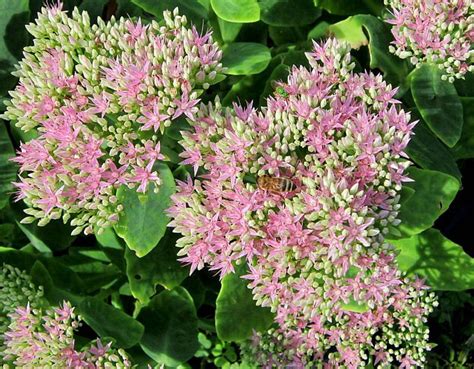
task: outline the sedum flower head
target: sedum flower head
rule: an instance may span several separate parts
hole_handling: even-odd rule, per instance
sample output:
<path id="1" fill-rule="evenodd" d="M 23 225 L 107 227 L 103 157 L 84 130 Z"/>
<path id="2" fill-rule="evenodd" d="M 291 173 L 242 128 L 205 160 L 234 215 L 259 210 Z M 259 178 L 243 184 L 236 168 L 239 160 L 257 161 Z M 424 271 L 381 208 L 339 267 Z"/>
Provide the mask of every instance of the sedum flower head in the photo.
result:
<path id="1" fill-rule="evenodd" d="M 193 166 L 197 178 L 180 183 L 170 213 L 174 220 L 169 224 L 184 236 L 177 242 L 183 262 L 191 265 L 191 271 L 207 266 L 223 275 L 233 272 L 235 263 L 247 262 L 249 284 L 258 305 L 270 307 L 275 314 L 278 329 L 265 336 L 265 346 L 278 340 L 284 357 L 276 356 L 275 367 L 289 359 L 310 368 L 312 360 L 323 360 L 334 367 L 354 368 L 368 362 L 378 349 L 376 335 L 391 335 L 382 330 L 396 314 L 398 303 L 407 311 L 403 318 L 410 329 L 417 330 L 416 337 L 426 339 L 426 329 L 408 318 L 412 310 L 417 309 L 419 318 L 428 312 L 433 296 L 409 306 L 402 305 L 403 296 L 411 293 L 411 284 L 394 266 L 394 249 L 384 240 L 390 226 L 398 225 L 399 194 L 408 162 L 404 150 L 409 141 L 414 123 L 410 122 L 410 115 L 399 109 L 395 90 L 379 76 L 368 73 L 354 73 L 349 45 L 332 39 L 316 45 L 308 57 L 311 68 L 294 67 L 286 83 L 280 83 L 262 111 L 247 107 L 222 108 L 219 103 L 200 107 L 190 132 L 183 132 L 184 163 Z M 423 361 L 427 344 L 420 340 L 412 351 L 394 351 L 392 347 L 379 349 L 388 356 L 379 362 L 408 360 Z M 394 343 L 398 347 L 414 347 L 409 345 Z"/>
<path id="2" fill-rule="evenodd" d="M 427 317 L 438 303 L 434 293 L 427 292 L 422 280 L 402 276 L 396 269 L 396 265 L 384 266 L 399 277 L 399 284 L 395 287 L 388 285 L 380 295 L 376 306 L 364 308 L 360 311 L 344 308 L 332 307 L 332 317 L 313 316 L 305 325 L 302 315 L 293 310 L 290 322 L 285 321 L 282 326 L 276 326 L 263 333 L 255 332 L 252 339 L 242 345 L 243 362 L 256 363 L 260 367 L 268 369 L 284 367 L 298 369 L 315 368 L 319 364 L 324 363 L 326 369 L 372 367 L 381 369 L 396 368 L 422 368 L 426 366 L 426 353 L 433 347 L 428 343 L 429 331 L 427 324 Z M 367 285 L 358 292 L 367 295 L 371 293 L 371 288 Z M 376 280 L 377 272 L 369 279 L 379 285 L 381 280 Z M 356 282 L 352 279 L 348 279 L 349 286 Z"/>
<path id="3" fill-rule="evenodd" d="M 79 351 L 75 349 L 74 331 L 79 328 L 81 319 L 75 314 L 74 309 L 67 301 L 61 307 L 47 310 L 35 309 L 29 305 L 17 308 L 15 312 L 10 315 L 11 323 L 8 330 L 5 334 L 6 347 L 2 354 L 5 360 L 13 362 L 13 367 L 30 368 L 81 368 L 85 369 L 130 368 L 131 364 L 126 354 L 122 349 L 116 350 L 112 349 L 110 344 L 104 345 L 98 340 Z"/>
<path id="4" fill-rule="evenodd" d="M 0 352 L 4 350 L 3 341 L 3 335 L 7 329 L 10 321 L 8 315 L 14 312 L 17 307 L 29 305 L 33 308 L 39 308 L 45 304 L 42 287 L 37 288 L 31 281 L 31 277 L 19 269 L 7 264 L 3 264 L 0 275 Z M 0 356 L 0 358 L 0 364 L 2 361 Z"/>
<path id="5" fill-rule="evenodd" d="M 452 82 L 457 78 L 462 78 L 465 73 L 474 71 L 474 3 L 470 0 L 385 0 L 386 5 L 390 7 L 393 17 L 387 21 L 393 25 L 392 32 L 395 39 L 389 49 L 402 59 L 409 59 L 411 63 L 417 66 L 425 62 L 437 65 L 443 72 L 443 78 Z"/>
<path id="6" fill-rule="evenodd" d="M 18 199 L 23 199 L 27 205 L 25 223 L 40 219 L 39 225 L 44 225 L 52 219 L 71 220 L 76 235 L 82 231 L 87 234 L 117 222 L 123 207 L 117 200 L 117 187 L 124 185 L 144 193 L 149 186 L 157 190 L 160 184 L 160 178 L 154 164 L 165 158 L 160 149 L 160 139 L 165 129 L 180 117 L 192 118 L 196 112 L 200 93 L 218 80 L 222 66 L 220 62 L 221 52 L 213 41 L 210 33 L 200 34 L 195 27 L 188 27 L 186 17 L 168 11 L 164 12 L 164 22 L 145 25 L 138 21 L 123 18 L 106 22 L 100 19 L 92 26 L 87 13 L 75 9 L 70 17 L 59 6 L 43 8 L 35 23 L 28 26 L 28 30 L 34 37 L 34 44 L 27 48 L 16 72 L 20 83 L 10 94 L 12 98 L 3 117 L 13 121 L 24 131 L 35 131 L 38 137 L 22 145 L 15 160 L 20 166 L 21 179 L 16 185 L 18 189 Z"/>

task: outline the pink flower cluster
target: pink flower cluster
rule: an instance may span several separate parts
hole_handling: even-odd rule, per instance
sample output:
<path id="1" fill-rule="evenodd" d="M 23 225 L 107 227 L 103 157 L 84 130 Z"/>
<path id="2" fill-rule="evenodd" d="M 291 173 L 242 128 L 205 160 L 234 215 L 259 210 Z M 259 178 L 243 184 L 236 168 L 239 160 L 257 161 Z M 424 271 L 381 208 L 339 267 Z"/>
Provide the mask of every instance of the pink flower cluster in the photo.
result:
<path id="1" fill-rule="evenodd" d="M 438 66 L 443 72 L 443 78 L 448 79 L 452 82 L 457 78 L 462 78 L 465 73 L 474 71 L 474 3 L 470 0 L 385 0 L 386 5 L 390 6 L 393 16 L 387 22 L 393 25 L 392 32 L 394 40 L 390 50 L 402 59 L 410 58 L 411 63 L 418 66 L 422 63 L 432 63 Z"/>
<path id="2" fill-rule="evenodd" d="M 218 102 L 201 108 L 195 117 L 192 131 L 183 133 L 184 163 L 193 166 L 196 178 L 180 183 L 170 214 L 173 219 L 170 225 L 183 236 L 177 243 L 182 261 L 191 265 L 191 271 L 208 266 L 223 276 L 234 271 L 235 263 L 247 262 L 249 272 L 246 276 L 258 305 L 270 307 L 276 315 L 277 328 L 257 337 L 251 359 L 263 366 L 280 368 L 284 365 L 305 368 L 322 361 L 330 368 L 355 368 L 371 362 L 380 367 L 398 362 L 403 368 L 423 364 L 428 330 L 423 324 L 434 303 L 434 295 L 424 292 L 423 282 L 404 277 L 396 268 L 393 248 L 384 239 L 390 227 L 398 225 L 399 193 L 408 162 L 404 150 L 410 139 L 414 124 L 409 115 L 397 107 L 396 92 L 378 76 L 368 73 L 354 73 L 349 45 L 330 39 L 326 43 L 314 45 L 314 52 L 307 54 L 312 69 L 293 67 L 287 83 L 280 83 L 273 97 L 267 98 L 267 107 L 260 111 L 247 107 L 222 108 Z M 266 175 L 266 180 L 292 182 L 293 191 L 270 191 L 261 180 Z"/>
<path id="3" fill-rule="evenodd" d="M 13 367 L 36 368 L 74 368 L 91 369 L 114 368 L 132 368 L 131 363 L 123 350 L 113 350 L 110 343 L 104 346 L 99 340 L 80 351 L 75 349 L 74 332 L 80 325 L 80 318 L 74 313 L 74 309 L 69 303 L 64 302 L 62 307 L 42 312 L 41 310 L 33 309 L 29 305 L 17 308 L 15 312 L 10 315 L 11 323 L 8 330 L 5 334 L 6 349 L 1 354 L 4 360 L 12 363 Z"/>
<path id="4" fill-rule="evenodd" d="M 432 292 L 428 293 L 422 280 L 404 277 L 393 261 L 393 257 L 383 254 L 378 257 L 366 258 L 365 263 L 366 268 L 355 276 L 333 281 L 332 289 L 319 291 L 317 286 L 307 284 L 306 289 L 301 289 L 301 283 L 293 288 L 288 294 L 298 297 L 296 301 L 282 300 L 285 306 L 277 309 L 276 326 L 264 333 L 255 333 L 251 342 L 243 345 L 243 354 L 244 362 L 257 362 L 265 369 L 285 367 L 297 369 L 313 368 L 322 363 L 325 369 L 347 368 L 354 369 L 372 365 L 376 368 L 406 368 L 425 367 L 425 353 L 432 348 L 428 341 L 429 331 L 426 325 L 427 317 L 438 304 Z M 306 301 L 297 295 L 307 293 Z M 323 309 L 329 309 L 325 314 Z"/>
<path id="5" fill-rule="evenodd" d="M 221 52 L 209 33 L 201 34 L 193 27 L 187 27 L 186 17 L 168 11 L 164 12 L 164 25 L 153 22 L 149 25 L 123 18 L 106 22 L 99 19 L 97 24 L 91 25 L 87 13 L 75 9 L 70 17 L 58 6 L 42 9 L 35 24 L 28 25 L 28 30 L 35 37 L 33 45 L 25 49 L 25 55 L 16 74 L 20 80 L 17 88 L 9 94 L 12 98 L 3 117 L 13 122 L 24 131 L 33 133 L 37 138 L 22 144 L 15 161 L 20 164 L 20 182 L 16 184 L 19 198 L 27 204 L 25 223 L 40 219 L 38 225 L 45 225 L 52 219 L 70 220 L 74 227 L 73 234 L 92 233 L 117 222 L 123 207 L 117 199 L 117 189 L 123 185 L 145 192 L 149 188 L 159 189 L 160 177 L 153 164 L 167 158 L 161 153 L 160 140 L 167 127 L 180 117 L 192 118 L 196 112 L 200 93 L 219 80 Z"/>
<path id="6" fill-rule="evenodd" d="M 16 308 L 28 305 L 36 309 L 46 304 L 42 287 L 38 287 L 33 284 L 30 276 L 23 271 L 8 264 L 3 264 L 0 269 L 0 368 L 4 363 L 1 353 L 5 351 L 4 340 L 4 334 L 7 330 L 10 323 L 9 315 L 15 312 Z"/>

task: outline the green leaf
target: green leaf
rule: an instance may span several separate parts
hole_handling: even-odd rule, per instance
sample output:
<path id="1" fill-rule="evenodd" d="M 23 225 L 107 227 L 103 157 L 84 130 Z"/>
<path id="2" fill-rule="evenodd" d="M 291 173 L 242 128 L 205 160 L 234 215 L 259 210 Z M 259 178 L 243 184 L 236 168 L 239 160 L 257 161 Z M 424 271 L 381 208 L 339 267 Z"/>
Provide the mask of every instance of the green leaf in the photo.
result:
<path id="1" fill-rule="evenodd" d="M 70 248 L 69 252 L 71 256 L 76 256 L 80 258 L 83 258 L 84 260 L 91 259 L 95 261 L 99 261 L 105 263 L 107 263 L 111 261 L 108 257 L 105 252 L 94 247 L 76 247 L 71 249 Z"/>
<path id="2" fill-rule="evenodd" d="M 166 10 L 172 10 L 177 7 L 179 10 L 180 14 L 185 15 L 197 26 L 201 26 L 203 20 L 206 20 L 208 16 L 208 11 L 201 3 L 195 0 L 132 0 L 132 2 L 147 12 L 159 19 L 163 19 L 163 12 Z"/>
<path id="3" fill-rule="evenodd" d="M 117 235 L 112 227 L 107 227 L 103 229 L 101 233 L 96 233 L 96 238 L 100 245 L 106 248 L 110 248 L 120 250 L 124 249 L 123 248 L 123 241 L 121 241 L 121 239 L 117 237 Z"/>
<path id="4" fill-rule="evenodd" d="M 463 106 L 463 111 L 464 119 L 462 132 L 461 137 L 457 143 L 453 148 L 452 151 L 456 159 L 465 159 L 474 158 L 474 97 L 462 97 L 460 99 Z"/>
<path id="5" fill-rule="evenodd" d="M 0 119 L 0 209 L 4 208 L 7 205 L 9 196 L 13 191 L 13 187 L 12 183 L 16 178 L 16 174 L 17 170 L 16 166 L 10 159 L 15 156 L 15 153 L 7 131 L 6 125 Z"/>
<path id="6" fill-rule="evenodd" d="M 138 343 L 142 337 L 144 332 L 144 328 L 142 324 L 122 311 L 117 309 L 95 297 L 85 297 L 78 307 L 78 312 L 83 318 L 86 323 L 101 337 L 111 337 L 115 339 L 118 346 L 125 348 L 131 347 Z"/>
<path id="7" fill-rule="evenodd" d="M 313 23 L 321 14 L 321 11 L 315 7 L 313 0 L 261 0 L 259 3 L 261 10 L 261 20 L 267 24 L 274 26 L 288 27 L 297 26 L 301 26 Z"/>
<path id="8" fill-rule="evenodd" d="M 16 226 L 12 223 L 3 223 L 1 224 L 0 225 L 0 245 L 6 247 L 11 247 L 17 245 L 18 245 L 18 238 L 21 237 L 21 232 L 19 232 Z"/>
<path id="9" fill-rule="evenodd" d="M 411 79 L 411 89 L 414 100 L 424 120 L 435 134 L 449 147 L 453 147 L 461 136 L 463 121 L 463 107 L 454 85 L 441 79 L 442 71 L 435 66 L 425 64 L 413 72 Z"/>
<path id="10" fill-rule="evenodd" d="M 69 247 L 76 237 L 70 234 L 72 228 L 58 220 L 56 221 L 52 221 L 45 226 L 41 227 L 34 223 L 28 224 L 20 224 L 18 221 L 17 224 L 33 245 L 41 252 L 46 252 L 63 250 Z"/>
<path id="11" fill-rule="evenodd" d="M 226 21 L 221 18 L 218 18 L 218 24 L 221 35 L 223 41 L 227 43 L 233 42 L 238 35 L 242 27 L 242 23 L 235 23 Z"/>
<path id="12" fill-rule="evenodd" d="M 429 286 L 436 290 L 457 291 L 467 290 L 474 288 L 474 259 L 464 252 L 463 248 L 445 237 L 437 229 L 429 229 L 422 233 L 411 237 L 395 241 L 391 241 L 400 253 L 397 258 L 400 269 L 411 274 L 416 274 L 426 279 Z"/>
<path id="13" fill-rule="evenodd" d="M 197 0 L 197 2 L 205 8 L 208 13 L 210 9 L 210 0 Z"/>
<path id="14" fill-rule="evenodd" d="M 72 11 L 74 7 L 77 7 L 81 1 L 82 0 L 65 0 L 61 2 L 64 4 L 64 9 L 69 10 L 67 11 Z"/>
<path id="15" fill-rule="evenodd" d="M 41 239 L 37 238 L 35 234 L 29 230 L 26 226 L 17 221 L 16 223 L 17 225 L 30 241 L 31 243 L 40 253 L 47 254 L 50 256 L 52 255 L 52 251 Z"/>
<path id="16" fill-rule="evenodd" d="M 8 62 L 2 61 L 0 58 L 0 113 L 6 110 L 6 106 L 4 105 L 4 101 L 1 96 L 7 95 L 8 91 L 13 90 L 18 80 L 17 78 L 11 74 L 15 69 L 13 65 Z"/>
<path id="17" fill-rule="evenodd" d="M 65 301 L 69 301 L 75 305 L 79 304 L 82 299 L 78 294 L 71 291 L 57 286 L 57 284 L 49 272 L 49 268 L 51 267 L 51 263 L 47 268 L 40 260 L 36 260 L 31 268 L 29 273 L 31 277 L 34 284 L 38 286 L 42 286 L 44 290 L 44 295 L 50 304 L 54 305 L 58 305 Z M 68 273 L 62 274 L 67 278 Z"/>
<path id="18" fill-rule="evenodd" d="M 414 167 L 408 169 L 408 176 L 415 181 L 406 185 L 416 191 L 402 204 L 398 218 L 402 221 L 397 228 L 403 237 L 405 237 L 420 233 L 432 226 L 437 218 L 447 210 L 450 204 L 454 199 L 460 187 L 459 181 L 455 178 L 444 173 L 430 170 L 414 168 Z"/>
<path id="19" fill-rule="evenodd" d="M 217 15 L 219 17 L 226 21 L 230 22 L 239 23 L 249 23 L 256 22 L 260 20 L 260 8 L 258 4 L 257 0 L 211 0 L 211 4 L 212 8 Z"/>
<path id="20" fill-rule="evenodd" d="M 24 26 L 28 23 L 30 15 L 29 6 L 29 0 L 17 0 L 13 1 L 5 0 L 0 0 L 0 64 L 5 62 L 14 64 L 22 55 L 22 48 L 27 42 L 28 36 Z"/>
<path id="21" fill-rule="evenodd" d="M 115 11 L 116 17 L 131 17 L 129 18 L 136 17 L 141 17 L 144 15 L 144 11 L 142 8 L 135 4 L 130 0 L 116 0 L 117 6 L 116 13 Z M 161 14 L 160 17 L 162 16 Z"/>
<path id="22" fill-rule="evenodd" d="M 137 193 L 135 189 L 130 189 L 125 186 L 120 187 L 117 195 L 119 202 L 124 205 L 124 210 L 117 225 L 115 225 L 115 229 L 118 235 L 124 239 L 130 249 L 136 252 L 138 257 L 142 257 L 149 253 L 158 243 L 165 233 L 169 219 L 165 211 L 170 206 L 170 196 L 175 193 L 176 187 L 172 173 L 168 166 L 162 163 L 158 163 L 158 168 L 161 184 L 158 193 L 155 193 L 153 185 L 150 185 L 146 193 Z"/>
<path id="23" fill-rule="evenodd" d="M 83 282 L 76 273 L 65 265 L 53 258 L 45 257 L 41 256 L 36 258 L 41 261 L 47 269 L 55 286 L 69 293 L 79 295 L 84 291 L 85 287 Z"/>
<path id="24" fill-rule="evenodd" d="M 182 282 L 182 286 L 189 292 L 193 299 L 196 310 L 204 303 L 208 287 L 201 279 L 198 272 L 194 273 Z M 212 324 L 212 328 L 214 328 L 214 324 Z"/>
<path id="25" fill-rule="evenodd" d="M 9 264 L 22 270 L 29 271 L 33 265 L 36 260 L 33 254 L 21 251 L 13 248 L 5 247 L 0 247 L 0 254 L 2 263 Z"/>
<path id="26" fill-rule="evenodd" d="M 115 283 L 122 283 L 124 276 L 116 265 L 110 263 L 110 259 L 104 251 L 95 247 L 88 248 L 84 247 L 76 247 L 69 250 L 69 255 L 65 255 L 60 257 L 61 262 L 77 273 L 83 281 L 85 286 L 85 292 L 91 294 L 102 289 L 106 290 L 111 287 Z"/>
<path id="27" fill-rule="evenodd" d="M 324 9 L 332 14 L 339 15 L 348 15 L 362 13 L 366 13 L 370 12 L 376 15 L 380 14 L 384 8 L 382 0 L 314 0 L 315 4 L 319 7 Z"/>
<path id="28" fill-rule="evenodd" d="M 358 49 L 362 46 L 366 46 L 370 43 L 362 27 L 364 21 L 358 16 L 354 16 L 342 21 L 329 26 L 328 31 L 332 34 L 338 39 L 346 41 L 350 43 L 352 48 Z"/>
<path id="29" fill-rule="evenodd" d="M 279 81 L 285 82 L 291 70 L 292 66 L 300 66 L 302 65 L 306 67 L 308 66 L 308 61 L 303 51 L 290 51 L 288 52 L 282 53 L 273 58 L 271 63 L 269 69 L 275 65 L 275 66 L 266 82 L 259 101 L 262 106 L 266 106 L 266 98 L 270 95 L 274 93 L 279 93 L 275 89 L 275 83 Z"/>
<path id="30" fill-rule="evenodd" d="M 287 46 L 292 49 L 294 44 L 300 44 L 306 42 L 306 31 L 300 27 L 284 27 L 268 26 L 268 32 L 271 39 L 276 46 Z"/>
<path id="31" fill-rule="evenodd" d="M 36 261 L 40 261 L 48 270 L 48 278 L 50 278 L 54 286 L 72 294 L 81 294 L 85 287 L 82 281 L 75 272 L 54 258 L 46 257 L 28 252 L 17 250 L 12 248 L 0 247 L 0 260 L 6 263 L 28 272 L 31 270 Z"/>
<path id="32" fill-rule="evenodd" d="M 261 77 L 266 72 L 256 75 L 246 76 L 232 84 L 230 88 L 224 97 L 222 101 L 223 106 L 231 106 L 233 102 L 237 99 L 243 102 L 246 101 L 251 101 L 258 98 L 261 90 L 263 90 L 265 84 L 265 80 Z"/>
<path id="33" fill-rule="evenodd" d="M 287 65 L 290 70 L 292 66 L 304 66 L 307 68 L 311 67 L 304 51 L 298 51 L 292 50 L 287 52 L 281 53 L 275 56 L 273 60 L 278 60 L 283 64 Z"/>
<path id="34" fill-rule="evenodd" d="M 198 340 L 201 346 L 206 349 L 210 349 L 212 345 L 212 342 L 207 338 L 205 334 L 200 332 L 198 335 Z"/>
<path id="35" fill-rule="evenodd" d="M 24 131 L 18 127 L 12 121 L 12 124 L 10 124 L 10 132 L 12 137 L 12 141 L 14 145 L 19 143 L 22 142 L 28 142 L 38 137 L 40 135 L 35 127 L 27 132 Z"/>
<path id="36" fill-rule="evenodd" d="M 69 247 L 76 238 L 75 236 L 70 236 L 73 229 L 70 225 L 64 223 L 60 220 L 53 220 L 44 226 L 38 226 L 36 222 L 28 224 L 21 224 L 20 222 L 24 217 L 25 215 L 23 211 L 24 207 L 23 203 L 12 203 L 10 205 L 18 226 L 27 237 L 35 248 L 42 253 L 49 253 L 52 251 L 56 251 L 63 250 Z"/>
<path id="37" fill-rule="evenodd" d="M 30 18 L 31 22 L 32 21 L 36 18 L 38 11 L 39 13 L 43 5 L 43 0 L 29 0 Z"/>
<path id="38" fill-rule="evenodd" d="M 363 313 L 368 311 L 369 309 L 368 305 L 365 303 L 360 303 L 351 298 L 347 304 L 343 303 L 341 305 L 341 309 L 346 311 L 359 313 Z"/>
<path id="39" fill-rule="evenodd" d="M 183 160 L 182 159 L 177 151 L 169 146 L 168 145 L 166 141 L 168 141 L 166 136 L 165 135 L 162 139 L 160 153 L 164 155 L 164 161 L 169 162 L 173 164 L 177 164 L 181 162 Z M 173 142 L 176 143 L 176 141 Z"/>
<path id="40" fill-rule="evenodd" d="M 269 49 L 264 45 L 257 43 L 244 42 L 246 43 L 231 43 L 224 49 L 222 63 L 227 69 L 226 73 L 232 75 L 246 75 L 257 74 L 266 69 L 271 59 L 271 54 Z"/>
<path id="41" fill-rule="evenodd" d="M 158 284 L 168 289 L 172 289 L 178 286 L 186 278 L 189 273 L 188 268 L 184 267 L 177 259 L 177 252 L 176 241 L 178 237 L 169 229 L 155 249 L 142 258 L 138 258 L 133 252 L 127 249 L 125 253 L 126 264 L 127 266 L 126 270 L 132 295 L 145 305 L 147 304 L 151 296 L 155 295 L 155 289 Z"/>
<path id="42" fill-rule="evenodd" d="M 93 21 L 96 17 L 101 17 L 105 7 L 109 1 L 107 0 L 84 0 L 79 7 L 80 12 L 81 11 L 87 11 L 87 12 Z"/>
<path id="43" fill-rule="evenodd" d="M 142 339 L 140 345 L 146 354 L 159 363 L 165 364 L 166 366 L 175 367 L 191 358 L 197 350 L 199 346 L 197 337 L 198 333 L 198 320 L 192 298 L 186 290 L 180 286 L 170 291 L 163 291 L 152 299 L 148 305 L 141 310 L 137 318 L 145 326 L 145 331 Z"/>
<path id="44" fill-rule="evenodd" d="M 463 79 L 457 79 L 454 83 L 455 86 L 459 96 L 462 97 L 474 97 L 474 72 L 470 72 L 466 73 Z"/>
<path id="45" fill-rule="evenodd" d="M 307 36 L 308 41 L 309 40 L 317 40 L 323 38 L 326 34 L 328 30 L 328 28 L 331 24 L 325 21 L 320 21 L 315 27 L 310 30 Z"/>
<path id="46" fill-rule="evenodd" d="M 240 277 L 244 274 L 244 267 L 239 267 L 237 271 L 224 277 L 222 283 L 220 291 L 216 301 L 216 312 L 215 317 L 216 331 L 219 338 L 225 341 L 242 341 L 249 338 L 254 330 L 259 331 L 263 331 L 269 328 L 272 323 L 274 318 L 269 308 L 263 308 L 256 305 L 251 291 L 247 286 L 247 282 Z"/>
<path id="47" fill-rule="evenodd" d="M 117 236 L 112 227 L 108 227 L 103 230 L 101 234 L 96 233 L 96 238 L 99 244 L 100 244 L 104 251 L 111 260 L 119 269 L 125 273 L 126 268 L 125 264 L 124 255 L 124 251 L 126 247 L 123 240 Z"/>
<path id="48" fill-rule="evenodd" d="M 402 208 L 404 205 L 408 200 L 410 198 L 415 194 L 415 190 L 411 187 L 403 186 L 400 192 L 400 199 L 399 204 Z M 400 231 L 398 227 L 390 227 L 390 232 L 387 238 L 395 239 L 404 237 Z"/>
<path id="49" fill-rule="evenodd" d="M 97 293 L 97 295 L 103 294 L 105 295 L 109 295 L 111 291 L 108 289 L 114 289 L 118 288 L 123 281 L 121 273 L 115 265 L 105 265 L 97 263 L 94 264 L 98 266 L 95 269 L 96 272 L 89 273 L 85 273 L 81 272 L 81 269 L 93 268 L 92 262 L 89 266 L 78 267 L 72 268 L 78 272 L 81 278 L 86 286 L 86 293 L 91 294 Z"/>
<path id="50" fill-rule="evenodd" d="M 357 49 L 363 46 L 368 46 L 370 59 L 370 68 L 374 69 L 376 68 L 382 71 L 386 80 L 391 84 L 399 87 L 401 93 L 408 88 L 407 81 L 407 77 L 409 68 L 407 62 L 402 60 L 389 52 L 388 47 L 393 38 L 387 25 L 376 17 L 369 15 L 355 15 L 328 27 L 329 32 L 339 39 L 348 41 L 353 48 Z"/>
<path id="51" fill-rule="evenodd" d="M 260 102 L 263 106 L 265 103 L 265 99 L 273 93 L 274 93 L 275 89 L 274 85 L 276 81 L 285 81 L 288 76 L 290 71 L 290 67 L 284 64 L 279 64 L 272 72 L 269 78 L 266 83 L 265 87 L 260 99 Z"/>
<path id="52" fill-rule="evenodd" d="M 424 169 L 429 169 L 439 171 L 453 176 L 461 182 L 461 174 L 454 158 L 448 148 L 434 136 L 423 121 L 419 121 L 414 129 L 414 133 L 406 149 L 406 152 L 413 161 Z"/>
<path id="53" fill-rule="evenodd" d="M 268 79 L 270 78 L 273 71 L 278 65 L 283 64 L 288 66 L 295 65 L 304 65 L 308 67 L 309 63 L 303 51 L 288 51 L 277 55 L 271 60 L 267 68 L 262 72 L 258 74 L 245 76 L 239 80 L 237 77 L 230 77 L 228 81 L 231 87 L 230 91 L 227 93 L 222 101 L 223 105 L 228 106 L 236 99 L 243 101 L 256 101 L 260 98 L 265 89 Z M 261 104 L 265 104 L 264 100 Z"/>
<path id="54" fill-rule="evenodd" d="M 403 186 L 400 192 L 400 199 L 399 203 L 402 207 L 416 192 L 415 189 L 407 186 Z"/>
<path id="55" fill-rule="evenodd" d="M 180 132 L 186 131 L 190 131 L 192 128 L 190 124 L 188 122 L 186 118 L 180 117 L 173 121 L 173 124 L 165 129 L 165 135 L 172 139 L 176 141 L 178 141 L 182 139 L 182 133 Z M 173 148 L 177 148 L 177 144 L 175 143 L 176 146 L 173 146 Z"/>
<path id="56" fill-rule="evenodd" d="M 254 42 L 261 43 L 266 45 L 268 42 L 268 26 L 262 22 L 257 22 L 253 23 L 247 23 L 243 24 L 242 28 L 236 40 L 238 42 Z"/>

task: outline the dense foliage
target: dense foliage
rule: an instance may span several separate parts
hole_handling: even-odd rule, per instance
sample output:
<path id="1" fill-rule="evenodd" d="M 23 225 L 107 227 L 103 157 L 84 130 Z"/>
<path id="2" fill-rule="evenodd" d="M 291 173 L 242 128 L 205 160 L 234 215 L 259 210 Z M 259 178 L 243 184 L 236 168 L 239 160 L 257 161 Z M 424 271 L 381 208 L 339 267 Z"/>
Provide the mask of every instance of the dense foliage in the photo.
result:
<path id="1" fill-rule="evenodd" d="M 474 249 L 470 235 L 474 214 L 474 182 L 470 172 L 474 161 L 474 2 L 467 0 L 70 0 L 55 2 L 34 0 L 0 0 L 0 363 L 6 367 L 113 368 L 470 368 L 474 367 Z"/>

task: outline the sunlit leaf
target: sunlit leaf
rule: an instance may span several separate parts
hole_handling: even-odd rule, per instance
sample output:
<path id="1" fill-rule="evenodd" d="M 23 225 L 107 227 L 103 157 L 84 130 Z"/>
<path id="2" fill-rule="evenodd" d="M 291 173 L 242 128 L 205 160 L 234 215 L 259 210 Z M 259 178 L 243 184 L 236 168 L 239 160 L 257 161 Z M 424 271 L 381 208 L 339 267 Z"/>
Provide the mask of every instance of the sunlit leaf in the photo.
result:
<path id="1" fill-rule="evenodd" d="M 463 248 L 445 237 L 437 229 L 429 229 L 422 233 L 411 237 L 393 241 L 392 242 L 400 253 L 397 258 L 400 269 L 411 274 L 416 274 L 426 279 L 428 285 L 436 290 L 455 291 L 460 291 L 474 288 L 474 259 L 464 252 Z"/>
<path id="2" fill-rule="evenodd" d="M 324 37 L 325 37 L 326 34 L 330 25 L 331 24 L 325 21 L 320 21 L 315 27 L 310 30 L 307 36 L 308 40 L 318 40 Z"/>
<path id="3" fill-rule="evenodd" d="M 218 18 L 218 24 L 220 31 L 222 39 L 225 43 L 233 42 L 239 33 L 242 27 L 242 23 L 238 23 L 230 22 L 223 20 L 222 18 Z"/>
<path id="4" fill-rule="evenodd" d="M 217 15 L 219 17 L 226 21 L 230 22 L 239 23 L 247 23 L 256 22 L 260 20 L 260 8 L 258 4 L 257 0 L 211 0 L 211 4 L 212 8 Z"/>
<path id="5" fill-rule="evenodd" d="M 124 210 L 117 225 L 115 227 L 117 234 L 124 239 L 130 249 L 136 252 L 137 256 L 142 257 L 149 253 L 158 243 L 165 233 L 169 219 L 165 211 L 170 206 L 170 196 L 175 193 L 176 189 L 175 182 L 171 171 L 166 164 L 159 163 L 158 170 L 161 181 L 160 187 L 157 193 L 154 192 L 154 186 L 150 185 L 146 193 L 139 193 L 134 189 L 129 189 L 123 185 L 118 191 L 117 197 L 124 207 Z"/>
<path id="6" fill-rule="evenodd" d="M 412 167 L 408 172 L 408 176 L 415 181 L 405 184 L 415 192 L 402 204 L 398 218 L 402 221 L 397 229 L 401 234 L 404 237 L 420 233 L 433 225 L 437 218 L 447 210 L 450 204 L 454 199 L 460 187 L 459 181 L 455 178 L 444 173 L 430 170 L 420 169 Z"/>
<path id="7" fill-rule="evenodd" d="M 369 306 L 365 303 L 360 303 L 354 300 L 355 299 L 349 299 L 351 300 L 347 303 L 342 303 L 341 305 L 341 309 L 346 311 L 358 313 L 363 313 L 368 311 L 369 310 Z"/>
<path id="8" fill-rule="evenodd" d="M 29 0 L 17 0 L 13 1 L 5 0 L 0 0 L 0 69 L 2 69 L 2 63 L 7 62 L 14 63 L 21 57 L 22 53 L 21 51 L 23 47 L 27 42 L 28 38 L 26 30 L 24 26 L 28 23 L 30 15 Z"/>
<path id="9" fill-rule="evenodd" d="M 409 70 L 407 63 L 389 52 L 388 47 L 393 38 L 388 27 L 384 22 L 373 16 L 364 14 L 352 16 L 340 22 L 333 24 L 328 27 L 329 34 L 333 35 L 337 38 L 349 42 L 353 48 L 358 49 L 363 46 L 368 46 L 370 61 L 370 67 L 382 71 L 386 80 L 395 86 L 398 86 L 401 92 L 405 91 L 408 87 L 407 77 Z"/>
<path id="10" fill-rule="evenodd" d="M 257 74 L 266 69 L 271 59 L 271 54 L 269 49 L 264 45 L 257 43 L 251 43 L 248 42 L 244 43 L 230 43 L 224 50 L 222 62 L 225 67 L 227 68 L 226 73 L 232 75 L 244 75 Z"/>

